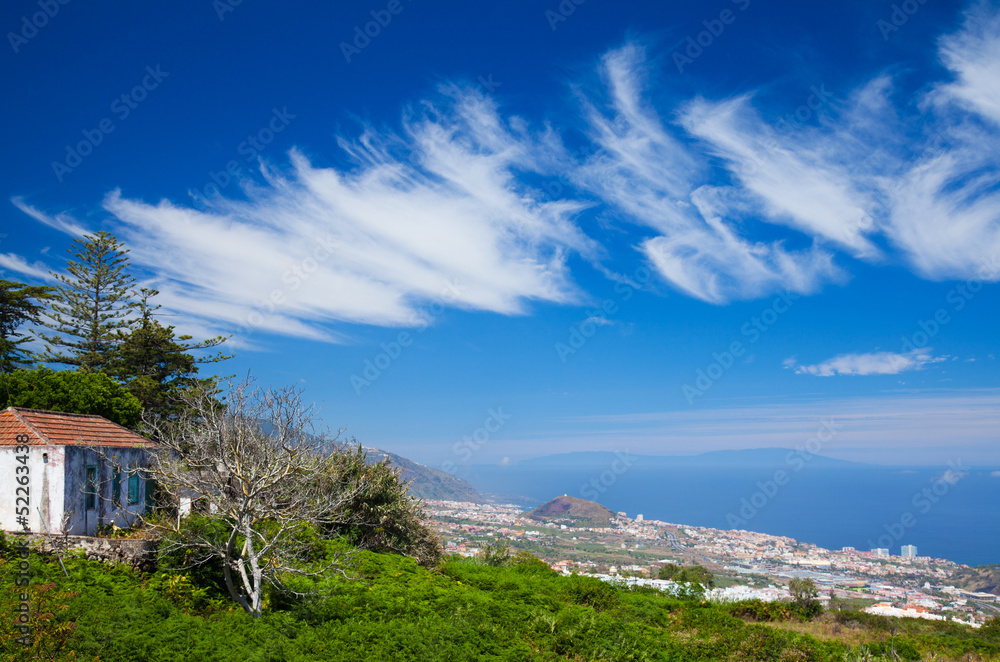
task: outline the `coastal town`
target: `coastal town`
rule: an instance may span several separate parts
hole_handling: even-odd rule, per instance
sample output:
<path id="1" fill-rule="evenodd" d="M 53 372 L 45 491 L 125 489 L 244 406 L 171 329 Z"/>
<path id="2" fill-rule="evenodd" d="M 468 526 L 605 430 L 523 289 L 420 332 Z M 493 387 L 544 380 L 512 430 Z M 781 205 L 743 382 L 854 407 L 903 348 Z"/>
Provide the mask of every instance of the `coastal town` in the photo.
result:
<path id="1" fill-rule="evenodd" d="M 652 585 L 671 592 L 675 583 L 657 578 L 657 570 L 665 564 L 702 565 L 714 574 L 717 586 L 706 592 L 706 597 L 715 600 L 759 599 L 766 601 L 788 599 L 787 582 L 794 578 L 811 578 L 820 590 L 820 602 L 864 607 L 867 612 L 891 616 L 955 621 L 978 627 L 984 620 L 1000 614 L 1000 596 L 956 587 L 951 579 L 963 566 L 952 561 L 920 556 L 914 546 L 902 549 L 907 556 L 889 554 L 889 550 L 826 549 L 790 538 L 740 530 L 721 530 L 646 519 L 640 514 L 616 513 L 605 526 L 583 526 L 568 520 L 531 518 L 526 510 L 516 505 L 432 500 L 424 500 L 432 523 L 449 553 L 467 556 L 478 555 L 486 545 L 506 542 L 512 549 L 530 552 L 563 574 L 589 574 L 611 581 Z"/>

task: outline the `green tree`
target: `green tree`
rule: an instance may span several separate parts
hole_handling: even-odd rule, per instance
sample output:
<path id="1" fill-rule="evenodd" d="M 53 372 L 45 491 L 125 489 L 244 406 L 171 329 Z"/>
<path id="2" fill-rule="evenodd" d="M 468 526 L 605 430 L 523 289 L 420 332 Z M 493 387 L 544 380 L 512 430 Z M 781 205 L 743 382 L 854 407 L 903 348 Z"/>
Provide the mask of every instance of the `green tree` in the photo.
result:
<path id="1" fill-rule="evenodd" d="M 56 290 L 48 312 L 49 319 L 43 322 L 56 333 L 52 335 L 39 334 L 47 343 L 45 354 L 40 357 L 43 362 L 70 365 L 89 371 L 101 371 L 110 359 L 112 351 L 119 340 L 118 332 L 132 329 L 133 322 L 131 314 L 137 306 L 133 291 L 135 280 L 127 271 L 129 265 L 128 250 L 110 233 L 101 231 L 74 240 L 72 247 L 68 250 L 75 259 L 68 262 L 66 275 L 52 272 L 57 281 Z"/>
<path id="2" fill-rule="evenodd" d="M 658 572 L 658 578 L 677 582 L 688 583 L 696 583 L 706 588 L 712 588 L 715 584 L 713 574 L 701 565 L 696 565 L 685 568 L 672 563 L 666 563 Z"/>
<path id="3" fill-rule="evenodd" d="M 199 364 L 218 362 L 230 358 L 219 353 L 206 357 L 196 358 L 191 352 L 215 347 L 225 341 L 225 337 L 219 336 L 200 343 L 191 343 L 192 335 L 175 335 L 173 326 L 162 326 L 152 315 L 160 307 L 151 304 L 150 299 L 159 293 L 155 289 L 143 288 L 139 304 L 140 317 L 137 326 L 128 333 L 119 331 L 115 348 L 104 370 L 121 383 L 140 400 L 148 414 L 170 418 L 177 415 L 183 407 L 185 393 L 192 389 L 215 391 L 216 379 L 197 377 Z"/>
<path id="4" fill-rule="evenodd" d="M 98 415 L 125 427 L 134 427 L 139 423 L 143 407 L 138 399 L 104 373 L 86 373 L 75 371 L 53 371 L 44 367 L 32 370 L 17 370 L 9 374 L 0 375 L 0 402 L 3 408 L 11 406 L 74 413 Z"/>
<path id="5" fill-rule="evenodd" d="M 409 494 L 409 484 L 401 479 L 402 470 L 394 467 L 387 458 L 377 463 L 369 463 L 362 447 L 358 444 L 354 450 L 345 449 L 330 456 L 329 468 L 324 480 L 323 490 L 337 490 L 350 496 L 342 505 L 343 516 L 327 528 L 328 532 L 346 536 L 351 543 L 361 549 L 399 554 L 413 557 L 424 566 L 433 567 L 443 558 L 443 552 L 438 536 L 426 523 L 426 512 L 421 502 Z"/>
<path id="6" fill-rule="evenodd" d="M 788 590 L 792 597 L 793 603 L 802 615 L 810 618 L 818 614 L 821 608 L 817 600 L 819 595 L 819 591 L 815 583 L 812 579 L 792 578 L 789 583 Z"/>
<path id="7" fill-rule="evenodd" d="M 673 580 L 682 569 L 679 565 L 671 563 L 667 563 L 658 570 L 658 578 L 662 580 Z"/>
<path id="8" fill-rule="evenodd" d="M 43 307 L 40 302 L 52 297 L 53 288 L 45 286 L 29 286 L 23 283 L 5 280 L 0 280 L 0 372 L 8 373 L 29 363 L 31 357 L 19 347 L 32 338 L 17 331 L 26 322 L 39 322 Z"/>

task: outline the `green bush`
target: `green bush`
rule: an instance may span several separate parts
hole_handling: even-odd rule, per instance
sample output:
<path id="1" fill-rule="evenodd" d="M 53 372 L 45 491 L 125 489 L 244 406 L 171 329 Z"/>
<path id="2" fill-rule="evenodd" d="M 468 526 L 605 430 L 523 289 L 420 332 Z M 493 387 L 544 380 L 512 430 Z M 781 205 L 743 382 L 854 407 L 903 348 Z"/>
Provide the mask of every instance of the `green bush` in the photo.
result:
<path id="1" fill-rule="evenodd" d="M 842 610 L 834 613 L 835 622 L 841 625 L 851 626 L 878 632 L 887 632 L 892 628 L 893 624 L 889 617 L 876 614 L 872 614 L 859 610 Z"/>
<path id="2" fill-rule="evenodd" d="M 715 586 L 714 575 L 701 565 L 696 565 L 688 567 L 682 567 L 672 563 L 667 563 L 659 569 L 658 574 L 659 579 L 685 583 L 696 583 L 706 588 L 712 588 Z"/>
<path id="3" fill-rule="evenodd" d="M 758 622 L 786 621 L 796 617 L 796 610 L 793 604 L 786 602 L 765 602 L 758 599 L 736 602 L 725 607 L 729 613 L 741 619 Z"/>
<path id="4" fill-rule="evenodd" d="M 328 489 L 342 491 L 351 497 L 337 516 L 342 523 L 328 527 L 326 533 L 344 536 L 360 549 L 406 555 L 415 558 L 425 567 L 433 567 L 442 561 L 444 553 L 439 538 L 427 523 L 425 510 L 421 502 L 408 493 L 409 484 L 401 480 L 402 470 L 392 466 L 388 458 L 378 463 L 368 464 L 366 453 L 359 444 L 354 450 L 345 449 L 330 456 L 329 467 L 325 479 Z"/>
<path id="5" fill-rule="evenodd" d="M 615 587 L 606 582 L 596 578 L 578 575 L 572 575 L 568 580 L 564 593 L 568 600 L 576 604 L 588 606 L 600 611 L 606 610 L 618 605 L 620 601 L 619 592 Z"/>

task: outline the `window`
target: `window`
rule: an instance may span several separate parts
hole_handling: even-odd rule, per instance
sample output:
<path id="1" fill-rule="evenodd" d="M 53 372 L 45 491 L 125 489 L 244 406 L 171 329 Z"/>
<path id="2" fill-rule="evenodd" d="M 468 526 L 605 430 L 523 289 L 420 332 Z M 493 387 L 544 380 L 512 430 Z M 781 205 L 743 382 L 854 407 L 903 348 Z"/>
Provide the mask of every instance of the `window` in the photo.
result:
<path id="1" fill-rule="evenodd" d="M 128 477 L 128 504 L 133 505 L 139 503 L 140 477 L 138 473 L 134 473 Z"/>
<path id="2" fill-rule="evenodd" d="M 94 509 L 96 506 L 97 484 L 97 466 L 86 466 L 85 495 L 85 509 Z"/>
<path id="3" fill-rule="evenodd" d="M 120 469 L 116 467 L 113 474 L 112 493 L 112 502 L 115 507 L 121 505 L 121 483 L 122 477 Z"/>

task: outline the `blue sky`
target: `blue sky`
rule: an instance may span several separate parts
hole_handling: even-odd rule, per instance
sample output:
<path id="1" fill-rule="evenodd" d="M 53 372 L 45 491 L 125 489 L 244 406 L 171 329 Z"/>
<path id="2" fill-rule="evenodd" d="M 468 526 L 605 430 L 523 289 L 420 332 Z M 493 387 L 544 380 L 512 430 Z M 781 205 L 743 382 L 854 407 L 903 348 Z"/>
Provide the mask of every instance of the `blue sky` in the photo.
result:
<path id="1" fill-rule="evenodd" d="M 1 276 L 42 284 L 63 267 L 72 237 L 104 228 L 126 242 L 141 283 L 160 289 L 165 321 L 198 336 L 232 334 L 223 374 L 253 374 L 262 384 L 301 384 L 326 425 L 427 464 L 500 462 L 575 450 L 626 450 L 647 454 L 689 454 L 722 449 L 804 445 L 827 420 L 842 426 L 822 451 L 832 457 L 889 464 L 1000 463 L 997 345 L 1000 295 L 1000 9 L 995 3 L 722 1 L 713 3 L 607 2 L 297 2 L 88 3 L 38 0 L 4 3 L 2 202 Z"/>

